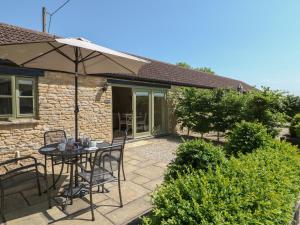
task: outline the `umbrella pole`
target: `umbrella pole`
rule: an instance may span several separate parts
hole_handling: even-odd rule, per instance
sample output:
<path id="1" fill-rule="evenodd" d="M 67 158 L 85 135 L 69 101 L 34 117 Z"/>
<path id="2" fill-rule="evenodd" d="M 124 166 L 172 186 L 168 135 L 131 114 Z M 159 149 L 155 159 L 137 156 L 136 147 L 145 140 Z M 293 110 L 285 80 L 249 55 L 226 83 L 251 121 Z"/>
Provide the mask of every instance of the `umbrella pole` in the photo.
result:
<path id="1" fill-rule="evenodd" d="M 75 59 L 76 57 L 75 62 L 75 112 L 74 110 L 75 116 L 75 140 L 78 141 L 78 115 L 79 111 L 78 100 L 78 47 L 76 47 L 75 50 Z"/>

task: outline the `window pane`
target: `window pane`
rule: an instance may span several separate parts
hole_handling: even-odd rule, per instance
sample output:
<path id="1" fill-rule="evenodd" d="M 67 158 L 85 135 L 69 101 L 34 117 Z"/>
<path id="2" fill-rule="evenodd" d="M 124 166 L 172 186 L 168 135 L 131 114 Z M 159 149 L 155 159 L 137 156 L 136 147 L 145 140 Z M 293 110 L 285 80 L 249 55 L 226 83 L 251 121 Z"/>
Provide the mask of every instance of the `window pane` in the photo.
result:
<path id="1" fill-rule="evenodd" d="M 0 95 L 7 95 L 11 96 L 12 95 L 11 84 L 11 79 L 9 78 L 0 78 Z"/>
<path id="2" fill-rule="evenodd" d="M 154 92 L 154 97 L 164 97 L 165 95 L 165 93 L 161 92 L 156 92 L 155 94 Z"/>
<path id="3" fill-rule="evenodd" d="M 11 98 L 0 98 L 0 115 L 8 115 L 12 114 L 12 102 Z"/>
<path id="4" fill-rule="evenodd" d="M 19 109 L 20 114 L 33 114 L 33 98 L 19 98 L 20 110 Z"/>
<path id="5" fill-rule="evenodd" d="M 149 94 L 149 92 L 145 91 L 146 92 L 141 91 L 137 91 L 139 92 L 136 92 L 136 96 L 148 96 Z"/>
<path id="6" fill-rule="evenodd" d="M 33 96 L 33 81 L 31 80 L 18 80 L 19 90 L 19 96 Z"/>
<path id="7" fill-rule="evenodd" d="M 136 133 L 148 132 L 149 130 L 149 109 L 150 105 L 149 96 L 149 92 L 138 92 L 135 94 L 141 94 L 136 96 Z"/>

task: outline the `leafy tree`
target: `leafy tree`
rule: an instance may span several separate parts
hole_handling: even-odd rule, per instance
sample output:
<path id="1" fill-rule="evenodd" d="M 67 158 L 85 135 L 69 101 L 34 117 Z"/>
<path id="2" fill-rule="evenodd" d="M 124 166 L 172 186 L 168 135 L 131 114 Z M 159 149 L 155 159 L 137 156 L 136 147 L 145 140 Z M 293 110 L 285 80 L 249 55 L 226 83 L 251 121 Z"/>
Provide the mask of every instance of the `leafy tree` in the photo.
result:
<path id="1" fill-rule="evenodd" d="M 215 73 L 211 68 L 207 67 L 199 67 L 193 68 L 192 66 L 185 62 L 180 62 L 176 63 L 176 65 L 187 69 L 191 69 L 197 71 L 204 72 L 210 74 L 215 74 Z"/>
<path id="2" fill-rule="evenodd" d="M 287 115 L 291 118 L 292 118 L 298 113 L 300 113 L 300 96 L 296 96 L 291 94 L 288 94 L 285 99 L 285 103 L 284 101 L 285 106 L 285 110 Z"/>
<path id="3" fill-rule="evenodd" d="M 194 68 L 194 70 L 207 73 L 210 74 L 215 74 L 215 73 L 211 68 L 207 67 L 197 67 L 199 68 Z"/>
<path id="4" fill-rule="evenodd" d="M 235 123 L 241 121 L 242 117 L 242 113 L 245 105 L 244 96 L 236 91 L 232 90 L 218 89 L 214 89 L 213 94 L 211 112 L 211 121 L 213 128 L 218 134 L 218 140 L 219 142 L 220 132 L 225 132 L 233 127 Z"/>
<path id="5" fill-rule="evenodd" d="M 182 130 L 185 126 L 188 130 L 188 136 L 190 132 L 190 130 L 194 127 L 195 115 L 197 111 L 195 104 L 197 97 L 197 89 L 195 88 L 182 88 L 181 87 L 180 92 L 177 96 L 177 102 L 175 108 L 175 113 L 177 117 L 177 119 L 180 124 Z"/>
<path id="6" fill-rule="evenodd" d="M 176 65 L 187 69 L 192 69 L 192 67 L 188 64 L 184 62 L 180 62 L 176 63 Z"/>
<path id="7" fill-rule="evenodd" d="M 197 92 L 197 98 L 195 103 L 196 113 L 195 111 L 193 131 L 200 133 L 203 139 L 203 135 L 211 130 L 211 118 L 212 96 L 212 92 L 211 90 L 199 89 Z"/>
<path id="8" fill-rule="evenodd" d="M 298 114 L 296 114 L 291 121 L 291 124 L 289 128 L 290 134 L 292 137 L 296 137 L 300 138 L 300 113 Z"/>
<path id="9" fill-rule="evenodd" d="M 267 127 L 269 133 L 274 137 L 278 134 L 278 128 L 282 127 L 286 121 L 286 116 L 284 112 L 285 111 L 284 100 L 284 96 L 282 92 L 278 91 L 273 91 L 268 88 L 264 88 L 260 91 L 253 91 L 247 94 L 248 98 L 246 104 L 244 115 L 246 121 L 258 122 L 262 124 Z"/>

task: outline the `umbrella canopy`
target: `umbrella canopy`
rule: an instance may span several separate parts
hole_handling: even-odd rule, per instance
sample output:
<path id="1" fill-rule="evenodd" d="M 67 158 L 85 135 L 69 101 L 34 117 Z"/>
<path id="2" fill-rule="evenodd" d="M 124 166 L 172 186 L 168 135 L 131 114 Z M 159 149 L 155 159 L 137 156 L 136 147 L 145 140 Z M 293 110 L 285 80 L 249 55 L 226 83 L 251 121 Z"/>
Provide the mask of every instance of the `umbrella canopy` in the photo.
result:
<path id="1" fill-rule="evenodd" d="M 148 62 L 136 57 L 94 44 L 82 38 L 59 38 L 52 41 L 18 44 L 14 44 L 0 45 L 0 58 L 8 59 L 21 66 L 29 68 L 35 68 L 49 70 L 56 70 L 62 72 L 75 73 L 75 69 L 74 65 L 77 61 L 78 67 L 78 74 L 86 75 L 104 73 L 125 73 L 136 74 L 142 65 Z M 76 48 L 78 56 L 76 56 Z"/>
<path id="2" fill-rule="evenodd" d="M 90 75 L 104 73 L 116 73 L 137 74 L 137 73 L 141 66 L 148 62 L 148 61 L 92 43 L 85 39 L 81 38 L 58 38 L 50 41 L 46 41 L 30 43 L 14 44 L 4 44 L 0 45 L 0 58 L 12 61 L 20 66 L 30 68 L 42 69 L 50 71 L 55 71 L 75 74 L 75 138 L 78 139 L 78 115 L 79 111 L 78 102 L 78 75 Z"/>

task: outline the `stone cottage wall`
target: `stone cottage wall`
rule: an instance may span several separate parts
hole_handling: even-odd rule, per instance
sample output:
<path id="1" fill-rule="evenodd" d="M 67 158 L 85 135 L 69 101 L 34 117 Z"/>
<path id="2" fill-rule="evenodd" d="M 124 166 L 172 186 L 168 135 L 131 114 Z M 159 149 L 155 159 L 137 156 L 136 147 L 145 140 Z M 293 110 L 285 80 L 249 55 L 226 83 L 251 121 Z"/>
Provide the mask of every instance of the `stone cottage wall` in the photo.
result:
<path id="1" fill-rule="evenodd" d="M 38 78 L 38 116 L 34 119 L 25 119 L 8 122 L 0 121 L 0 161 L 5 159 L 14 157 L 16 151 L 20 151 L 21 156 L 37 153 L 37 149 L 43 145 L 43 135 L 45 131 L 56 129 L 64 129 L 68 136 L 74 136 L 74 76 L 68 74 L 48 72 L 44 76 Z M 108 87 L 107 91 L 103 92 L 101 88 L 106 80 L 105 78 L 95 77 L 79 76 L 79 105 L 80 109 L 79 118 L 79 134 L 84 134 L 94 139 L 98 139 L 111 140 L 112 136 L 112 111 L 111 98 L 112 96 L 111 87 Z"/>
<path id="2" fill-rule="evenodd" d="M 174 134 L 175 134 L 179 131 L 179 127 L 177 123 L 177 119 L 174 110 L 176 108 L 174 108 L 176 92 L 176 88 L 178 88 L 178 86 L 171 86 L 171 88 L 168 92 L 168 124 L 168 132 Z"/>

